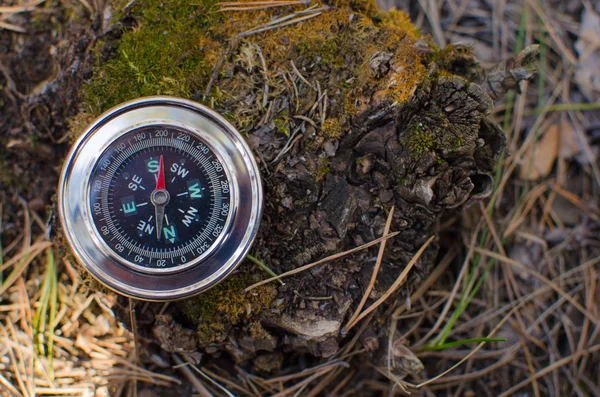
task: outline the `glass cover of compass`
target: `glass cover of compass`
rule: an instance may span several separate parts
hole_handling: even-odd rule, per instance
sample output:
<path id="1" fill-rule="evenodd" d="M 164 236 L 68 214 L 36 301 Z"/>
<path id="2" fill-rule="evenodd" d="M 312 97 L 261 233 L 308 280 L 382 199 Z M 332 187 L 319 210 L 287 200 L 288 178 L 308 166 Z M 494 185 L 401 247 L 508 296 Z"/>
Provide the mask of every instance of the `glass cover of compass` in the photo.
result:
<path id="1" fill-rule="evenodd" d="M 245 256 L 256 234 L 262 210 L 262 192 L 260 176 L 252 153 L 237 130 L 217 113 L 192 101 L 169 97 L 147 97 L 124 103 L 106 112 L 90 125 L 73 147 L 64 165 L 59 188 L 59 204 L 60 216 L 67 240 L 79 262 L 100 281 L 117 292 L 136 298 L 150 300 L 172 300 L 194 295 L 216 284 L 232 272 Z"/>

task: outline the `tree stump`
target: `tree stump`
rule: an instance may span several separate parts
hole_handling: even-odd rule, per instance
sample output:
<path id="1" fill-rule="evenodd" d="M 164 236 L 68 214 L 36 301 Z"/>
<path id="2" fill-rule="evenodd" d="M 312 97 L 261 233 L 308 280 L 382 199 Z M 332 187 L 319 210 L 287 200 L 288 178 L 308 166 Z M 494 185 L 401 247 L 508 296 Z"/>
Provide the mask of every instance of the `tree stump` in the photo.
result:
<path id="1" fill-rule="evenodd" d="M 365 308 L 384 294 L 423 244 L 436 233 L 440 218 L 490 194 L 493 187 L 492 172 L 506 140 L 501 130 L 489 119 L 494 99 L 534 74 L 536 48 L 530 48 L 492 70 L 483 70 L 467 46 L 452 45 L 439 50 L 428 37 L 423 37 L 401 11 L 380 12 L 370 1 L 342 1 L 314 6 L 298 5 L 240 11 L 223 9 L 206 0 L 192 6 L 183 1 L 139 1 L 119 15 L 123 32 L 113 28 L 120 40 L 108 40 L 100 50 L 100 63 L 86 89 L 85 103 L 94 115 L 122 101 L 145 95 L 168 94 L 198 99 L 226 116 L 246 137 L 261 168 L 265 191 L 263 220 L 251 254 L 279 274 L 382 237 L 392 207 L 391 230 L 399 233 L 388 241 L 375 284 L 368 297 Z M 377 245 L 283 279 L 285 286 L 273 281 L 245 293 L 243 289 L 269 276 L 248 260 L 232 276 L 209 291 L 191 299 L 173 303 L 163 312 L 159 304 L 151 304 L 140 316 L 137 327 L 142 337 L 157 341 L 163 352 L 203 352 L 212 357 L 226 357 L 259 373 L 275 374 L 287 363 L 302 357 L 329 358 L 341 350 L 361 326 L 345 332 L 344 327 L 361 300 L 372 276 L 378 249 Z M 419 258 L 403 286 L 375 311 L 373 319 L 361 329 L 361 342 L 374 362 L 388 355 L 386 337 L 390 305 L 418 287 L 436 260 L 439 244 L 436 239 Z"/>

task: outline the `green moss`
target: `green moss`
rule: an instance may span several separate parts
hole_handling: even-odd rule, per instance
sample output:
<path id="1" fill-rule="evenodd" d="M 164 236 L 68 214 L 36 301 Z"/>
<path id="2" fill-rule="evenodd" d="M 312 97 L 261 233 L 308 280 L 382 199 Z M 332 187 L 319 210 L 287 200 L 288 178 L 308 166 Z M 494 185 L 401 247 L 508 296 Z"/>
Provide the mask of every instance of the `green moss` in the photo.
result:
<path id="1" fill-rule="evenodd" d="M 277 131 L 289 137 L 290 135 L 290 130 L 289 128 L 290 124 L 289 120 L 286 116 L 280 115 L 279 115 L 273 119 L 273 122 Z"/>
<path id="2" fill-rule="evenodd" d="M 262 340 L 270 338 L 271 336 L 268 331 L 265 330 L 260 321 L 252 321 L 246 328 L 246 329 L 254 340 Z"/>
<path id="3" fill-rule="evenodd" d="M 418 158 L 422 154 L 436 149 L 437 147 L 436 137 L 431 131 L 424 127 L 423 123 L 418 123 L 412 132 L 407 138 L 406 144 L 411 155 L 412 159 Z"/>
<path id="4" fill-rule="evenodd" d="M 417 39 L 421 37 L 421 34 L 418 28 L 412 24 L 409 16 L 404 12 L 393 7 L 386 12 L 379 12 L 377 16 L 381 22 L 382 25 L 394 26 L 405 32 L 412 39 Z"/>
<path id="5" fill-rule="evenodd" d="M 315 178 L 316 182 L 319 182 L 324 179 L 327 174 L 329 174 L 330 170 L 331 160 L 329 157 L 322 157 L 319 161 L 318 167 L 316 172 L 315 174 Z"/>
<path id="6" fill-rule="evenodd" d="M 338 118 L 327 118 L 324 122 L 322 127 L 322 131 L 327 138 L 332 139 L 337 139 L 340 137 L 342 130 L 342 125 Z"/>
<path id="7" fill-rule="evenodd" d="M 186 97 L 193 96 L 210 74 L 214 57 L 207 54 L 204 37 L 210 36 L 209 23 L 220 17 L 213 12 L 213 0 L 207 0 L 193 4 L 186 0 L 146 0 L 136 2 L 130 11 L 139 24 L 136 28 L 123 34 L 115 57 L 97 66 L 95 75 L 85 90 L 85 101 L 96 114 L 121 102 L 141 96 L 156 95 L 172 95 Z"/>
<path id="8" fill-rule="evenodd" d="M 233 325 L 259 317 L 264 310 L 269 307 L 277 293 L 275 287 L 270 284 L 259 287 L 246 294 L 243 290 L 251 284 L 251 278 L 246 275 L 233 275 L 215 287 L 197 297 L 185 300 L 180 303 L 183 311 L 190 320 L 198 325 L 199 341 L 201 345 L 224 340 L 228 331 Z"/>
<path id="9" fill-rule="evenodd" d="M 322 66 L 333 67 L 338 67 L 343 66 L 344 58 L 340 56 L 339 47 L 339 38 L 329 30 L 325 30 L 326 33 L 310 41 L 305 41 L 298 43 L 299 54 L 311 62 L 319 62 Z"/>
<path id="10" fill-rule="evenodd" d="M 460 147 L 464 145 L 464 136 L 460 135 L 460 136 L 455 137 L 451 149 L 454 151 L 458 150 Z"/>
<path id="11" fill-rule="evenodd" d="M 440 68 L 445 69 L 449 69 L 453 62 L 459 59 L 464 58 L 469 58 L 474 56 L 473 52 L 473 48 L 470 46 L 457 46 L 453 44 L 448 44 L 443 48 L 430 54 L 430 61 L 437 63 Z"/>

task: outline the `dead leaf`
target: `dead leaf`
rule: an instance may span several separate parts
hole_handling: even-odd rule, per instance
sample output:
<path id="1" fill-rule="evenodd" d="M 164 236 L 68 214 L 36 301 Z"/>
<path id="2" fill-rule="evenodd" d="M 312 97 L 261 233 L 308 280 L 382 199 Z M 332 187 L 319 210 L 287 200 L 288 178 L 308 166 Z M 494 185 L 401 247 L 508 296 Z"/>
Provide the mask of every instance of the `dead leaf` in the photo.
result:
<path id="1" fill-rule="evenodd" d="M 580 150 L 573 128 L 571 124 L 568 120 L 562 120 L 560 124 L 559 153 L 558 151 L 559 157 L 564 160 L 568 160 L 571 159 L 580 152 Z"/>
<path id="2" fill-rule="evenodd" d="M 551 172 L 558 154 L 560 134 L 560 128 L 559 124 L 555 123 L 550 125 L 539 141 L 535 144 L 530 146 L 526 152 L 520 165 L 519 177 L 524 180 L 536 180 L 548 176 Z"/>

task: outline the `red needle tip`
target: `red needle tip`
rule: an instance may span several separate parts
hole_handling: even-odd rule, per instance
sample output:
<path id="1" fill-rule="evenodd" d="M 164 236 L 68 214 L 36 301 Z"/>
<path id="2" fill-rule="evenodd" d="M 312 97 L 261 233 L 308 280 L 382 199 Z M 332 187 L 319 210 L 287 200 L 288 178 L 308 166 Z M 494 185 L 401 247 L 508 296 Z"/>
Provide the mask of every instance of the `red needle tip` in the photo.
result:
<path id="1" fill-rule="evenodd" d="M 165 188 L 164 170 L 164 166 L 163 155 L 161 155 L 159 161 L 159 167 L 157 181 L 156 186 L 156 190 L 164 190 Z"/>

